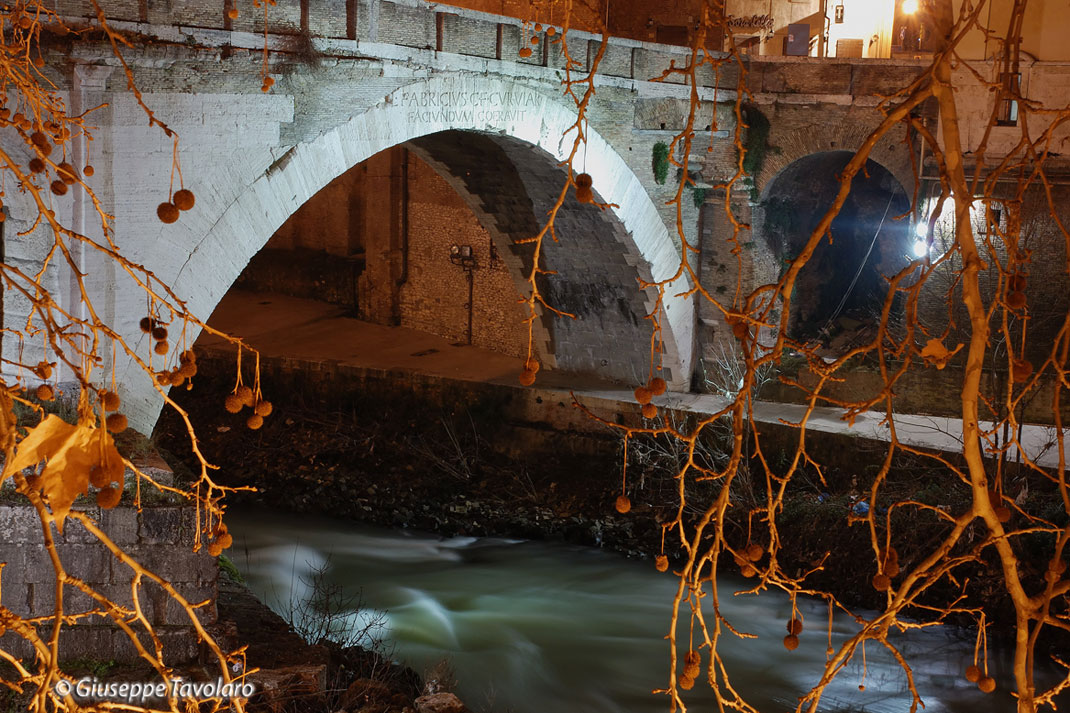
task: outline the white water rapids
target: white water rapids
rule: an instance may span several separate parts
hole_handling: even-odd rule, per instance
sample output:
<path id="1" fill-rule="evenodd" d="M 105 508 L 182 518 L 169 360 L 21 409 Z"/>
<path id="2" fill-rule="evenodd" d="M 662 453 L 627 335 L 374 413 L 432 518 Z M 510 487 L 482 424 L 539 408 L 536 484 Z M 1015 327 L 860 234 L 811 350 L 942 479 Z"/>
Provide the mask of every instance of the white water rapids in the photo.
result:
<path id="1" fill-rule="evenodd" d="M 265 510 L 244 510 L 227 516 L 236 543 L 228 553 L 254 592 L 277 611 L 308 592 L 302 578 L 327 563 L 326 578 L 353 593 L 362 592 L 365 606 L 386 612 L 387 637 L 397 644 L 394 656 L 421 673 L 442 659 L 450 661 L 459 682 L 457 693 L 473 711 L 528 713 L 667 713 L 669 700 L 650 691 L 666 685 L 669 650 L 665 637 L 676 579 L 656 572 L 651 561 L 635 561 L 595 549 L 557 543 L 467 538 L 442 539 L 427 534 L 367 527 L 323 517 L 283 515 Z M 795 710 L 798 696 L 817 682 L 825 663 L 827 608 L 823 603 L 799 603 L 806 625 L 797 650 L 789 652 L 781 645 L 790 608 L 787 597 L 771 593 L 758 596 L 731 596 L 745 581 L 725 578 L 721 591 L 722 611 L 736 628 L 759 636 L 748 641 L 726 634 L 721 646 L 735 687 L 763 713 Z M 1000 682 L 996 693 L 987 696 L 962 677 L 971 660 L 974 643 L 946 630 L 915 631 L 894 640 L 911 663 L 927 712 L 1011 713 L 1016 707 L 1007 690 L 1008 653 L 992 654 L 988 671 Z M 907 713 L 910 701 L 905 675 L 884 648 L 871 641 L 866 647 L 865 691 L 860 691 L 863 664 L 859 655 L 826 691 L 819 710 L 832 712 Z M 692 713 L 716 710 L 703 675 L 684 699 Z M 841 614 L 834 625 L 833 644 L 843 641 L 856 627 Z"/>

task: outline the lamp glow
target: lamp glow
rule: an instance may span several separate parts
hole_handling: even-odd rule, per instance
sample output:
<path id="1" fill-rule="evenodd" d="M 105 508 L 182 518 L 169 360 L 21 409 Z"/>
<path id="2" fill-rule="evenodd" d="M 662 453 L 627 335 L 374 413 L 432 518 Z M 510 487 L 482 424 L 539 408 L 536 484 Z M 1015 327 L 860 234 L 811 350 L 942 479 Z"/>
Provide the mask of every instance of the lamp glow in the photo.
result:
<path id="1" fill-rule="evenodd" d="M 903 13 L 908 14 L 913 14 L 917 12 L 918 8 L 918 0 L 903 0 L 901 8 Z"/>
<path id="2" fill-rule="evenodd" d="M 918 238 L 925 238 L 927 234 L 928 226 L 926 222 L 919 222 L 915 227 L 915 233 Z"/>
<path id="3" fill-rule="evenodd" d="M 914 243 L 913 248 L 913 252 L 914 256 L 919 258 L 927 256 L 928 250 L 927 244 L 924 240 L 919 240 Z"/>

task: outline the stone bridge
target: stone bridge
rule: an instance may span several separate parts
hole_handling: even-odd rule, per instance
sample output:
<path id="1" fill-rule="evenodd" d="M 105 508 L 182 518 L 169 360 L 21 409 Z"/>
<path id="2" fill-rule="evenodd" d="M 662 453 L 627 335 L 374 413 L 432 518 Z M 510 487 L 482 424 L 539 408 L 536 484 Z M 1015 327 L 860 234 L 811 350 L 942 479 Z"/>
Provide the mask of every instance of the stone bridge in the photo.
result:
<path id="1" fill-rule="evenodd" d="M 486 231 L 522 295 L 532 248 L 514 243 L 536 232 L 565 184 L 561 162 L 569 156 L 575 134 L 576 108 L 563 91 L 564 59 L 560 44 L 513 19 L 409 0 L 308 0 L 271 7 L 267 14 L 229 19 L 223 0 L 106 2 L 112 25 L 132 41 L 124 55 L 147 105 L 178 134 L 182 179 L 197 197 L 196 206 L 172 226 L 157 221 L 155 207 L 168 196 L 172 143 L 148 123 L 111 51 L 98 41 L 59 39 L 47 43 L 46 61 L 75 111 L 92 110 L 93 140 L 72 143 L 73 159 L 96 167 L 90 183 L 104 210 L 115 216 L 115 241 L 126 255 L 150 268 L 201 316 L 207 316 L 253 258 L 291 215 L 331 181 L 383 151 L 402 145 L 424 160 L 455 189 Z M 547 292 L 575 321 L 541 315 L 536 326 L 539 358 L 549 367 L 636 383 L 647 370 L 652 292 L 637 290 L 637 280 L 662 280 L 676 273 L 680 260 L 671 175 L 667 185 L 657 185 L 651 168 L 652 149 L 683 128 L 692 87 L 654 80 L 671 62 L 686 63 L 686 49 L 614 38 L 594 80 L 596 93 L 588 112 L 587 141 L 573 164 L 591 175 L 597 196 L 616 207 L 605 211 L 567 197 L 557 220 L 559 242 L 545 250 Z M 745 219 L 755 198 L 767 192 L 783 169 L 806 157 L 852 151 L 879 118 L 876 97 L 909 80 L 920 68 L 917 62 L 754 57 L 747 66 L 754 107 L 770 123 L 761 166 L 731 201 Z M 689 286 L 679 279 L 669 287 L 663 308 L 664 366 L 672 389 L 689 389 L 700 357 L 719 325 L 717 315 L 683 295 Z M 737 65 L 700 73 L 702 108 L 695 137 L 706 183 L 715 184 L 735 170 L 733 105 Z M 129 279 L 90 253 L 81 262 L 91 276 L 98 312 L 148 353 L 151 347 L 136 326 L 146 312 L 146 297 Z M 683 229 L 702 250 L 701 270 L 714 272 L 726 261 L 716 248 L 728 225 L 711 193 L 702 208 L 685 193 Z M 117 365 L 132 425 L 150 431 L 161 404 L 148 379 L 135 364 Z M 10 194 L 6 260 L 25 268 L 40 264 L 48 244 L 38 237 L 9 238 L 33 222 L 33 208 Z M 912 190 L 909 143 L 899 134 L 881 143 L 873 157 L 908 196 Z M 57 216 L 90 236 L 101 230 L 85 195 L 56 198 Z M 570 31 L 568 53 L 586 67 L 598 51 L 598 37 Z M 79 0 L 56 0 L 57 11 L 74 23 L 91 13 Z M 8 291 L 4 310 L 9 326 L 24 316 L 28 307 Z M 69 276 L 54 268 L 51 286 L 73 305 Z M 775 270 L 775 258 L 755 258 L 749 280 Z M 263 61 L 276 81 L 269 93 L 260 90 Z M 396 246 L 368 259 L 395 260 Z M 534 47 L 531 57 L 519 57 L 520 47 Z"/>

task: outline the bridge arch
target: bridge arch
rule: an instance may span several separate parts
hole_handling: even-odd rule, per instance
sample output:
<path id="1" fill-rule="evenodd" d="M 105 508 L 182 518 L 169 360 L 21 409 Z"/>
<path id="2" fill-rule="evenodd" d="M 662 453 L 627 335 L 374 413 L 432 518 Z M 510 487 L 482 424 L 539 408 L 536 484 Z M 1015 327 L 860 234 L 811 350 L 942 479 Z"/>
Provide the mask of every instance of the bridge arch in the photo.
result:
<path id="1" fill-rule="evenodd" d="M 182 251 L 189 254 L 171 282 L 196 314 L 209 315 L 248 262 L 292 213 L 335 177 L 381 151 L 442 131 L 468 131 L 515 139 L 559 161 L 568 156 L 572 135 L 563 135 L 576 120 L 573 110 L 524 83 L 487 77 L 438 75 L 396 89 L 368 110 L 310 140 L 286 149 L 266 171 L 234 190 L 235 175 L 225 170 L 211 171 L 189 186 L 200 196 L 236 196 L 227 203 L 212 206 L 200 222 L 204 231 L 189 230 Z M 612 211 L 626 233 L 623 237 L 636 256 L 638 276 L 659 281 L 675 274 L 679 254 L 648 194 L 619 154 L 594 130 L 589 129 L 584 170 L 592 176 L 595 189 L 603 200 L 620 205 Z M 662 318 L 665 374 L 673 389 L 687 389 L 691 367 L 693 315 L 692 300 L 679 296 L 688 286 L 676 283 L 667 289 Z M 161 405 L 147 382 L 132 365 L 123 374 L 131 420 L 136 427 L 151 428 Z M 606 335 L 605 345 L 614 344 L 613 335 Z"/>
<path id="2" fill-rule="evenodd" d="M 879 312 L 888 290 L 887 277 L 897 273 L 913 259 L 914 240 L 910 215 L 910 198 L 897 178 L 884 166 L 870 159 L 852 182 L 850 193 L 826 236 L 798 275 L 792 296 L 787 335 L 802 342 L 819 342 L 827 355 L 840 355 L 856 342 L 868 341 L 879 322 Z M 766 186 L 754 210 L 754 227 L 761 244 L 784 269 L 797 256 L 826 212 L 830 208 L 840 187 L 839 175 L 855 153 L 851 150 L 815 152 L 796 160 L 778 172 Z"/>

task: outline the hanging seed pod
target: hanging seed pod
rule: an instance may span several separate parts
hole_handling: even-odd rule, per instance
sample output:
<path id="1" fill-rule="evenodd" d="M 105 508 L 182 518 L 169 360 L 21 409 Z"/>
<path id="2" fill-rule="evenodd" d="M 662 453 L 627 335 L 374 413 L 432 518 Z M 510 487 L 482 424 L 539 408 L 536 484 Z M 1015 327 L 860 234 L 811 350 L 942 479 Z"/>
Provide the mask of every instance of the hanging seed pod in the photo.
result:
<path id="1" fill-rule="evenodd" d="M 183 377 L 187 378 L 191 378 L 197 374 L 197 365 L 193 362 L 186 361 L 181 363 L 181 365 L 178 370 Z"/>
<path id="2" fill-rule="evenodd" d="M 756 543 L 753 543 L 748 546 L 744 552 L 744 556 L 748 561 L 755 562 L 759 561 L 764 556 L 765 552 L 764 548 L 760 545 Z"/>
<path id="3" fill-rule="evenodd" d="M 539 37 L 534 35 L 530 38 L 530 44 L 535 45 L 539 44 Z"/>
<path id="4" fill-rule="evenodd" d="M 525 363 L 525 367 L 526 369 L 536 373 L 540 370 L 541 366 L 539 362 L 533 358 L 529 358 Z"/>
<path id="5" fill-rule="evenodd" d="M 102 405 L 105 411 L 115 411 L 120 407 L 121 403 L 120 397 L 115 393 L 111 391 L 105 391 L 101 399 Z"/>
<path id="6" fill-rule="evenodd" d="M 592 204 L 595 202 L 592 188 L 593 182 L 591 176 L 585 173 L 580 173 L 574 178 L 575 186 L 575 196 L 578 201 L 582 203 Z"/>
<path id="7" fill-rule="evenodd" d="M 115 507 L 121 499 L 122 491 L 119 487 L 109 486 L 97 491 L 96 500 L 98 506 L 103 509 L 110 509 Z"/>
<path id="8" fill-rule="evenodd" d="M 226 410 L 231 413 L 236 413 L 240 412 L 243 406 L 241 399 L 237 395 L 232 393 L 226 396 L 224 404 Z"/>
<path id="9" fill-rule="evenodd" d="M 243 405 L 252 408 L 254 405 L 254 397 L 252 389 L 246 385 L 242 385 L 237 388 L 235 392 L 238 397 L 241 401 Z"/>
<path id="10" fill-rule="evenodd" d="M 176 222 L 179 217 L 179 210 L 172 202 L 162 202 L 157 209 L 157 214 L 160 221 L 166 224 L 170 224 Z"/>
<path id="11" fill-rule="evenodd" d="M 94 465 L 89 472 L 89 481 L 92 486 L 99 488 L 104 488 L 110 485 L 112 481 L 108 476 L 104 468 L 100 465 Z"/>
<path id="12" fill-rule="evenodd" d="M 1027 301 L 1024 292 L 1016 291 L 1012 291 L 1007 294 L 1005 301 L 1008 307 L 1014 310 L 1019 310 L 1026 306 Z"/>
<path id="13" fill-rule="evenodd" d="M 165 341 L 168 336 L 168 331 L 166 327 L 161 326 L 157 326 L 152 329 L 152 338 L 158 341 Z"/>
<path id="14" fill-rule="evenodd" d="M 159 355 L 166 355 L 168 351 L 169 347 L 168 343 L 165 341 L 158 341 L 155 345 L 153 349 L 154 352 Z"/>
<path id="15" fill-rule="evenodd" d="M 263 418 L 259 415 L 254 413 L 248 417 L 246 424 L 250 430 L 257 430 L 262 427 L 263 423 Z"/>
<path id="16" fill-rule="evenodd" d="M 667 383 L 662 377 L 655 377 L 649 382 L 648 388 L 654 396 L 659 396 L 665 393 L 667 389 Z"/>
<path id="17" fill-rule="evenodd" d="M 1015 273 L 1008 278 L 1007 289 L 1013 292 L 1022 292 L 1026 289 L 1027 281 L 1026 276 L 1019 273 Z"/>
<path id="18" fill-rule="evenodd" d="M 678 682 L 681 689 L 686 690 L 690 690 L 694 687 L 695 679 L 691 677 L 688 677 L 686 674 L 681 676 Z"/>
<path id="19" fill-rule="evenodd" d="M 172 200 L 172 201 L 177 208 L 182 211 L 187 211 L 193 208 L 195 201 L 195 197 L 192 191 L 185 189 L 181 189 L 175 193 Z"/>
<path id="20" fill-rule="evenodd" d="M 271 402 L 266 400 L 258 402 L 254 408 L 254 412 L 261 417 L 269 417 L 273 411 L 273 406 Z"/>
<path id="21" fill-rule="evenodd" d="M 787 629 L 789 634 L 797 636 L 802 633 L 803 629 L 803 622 L 798 619 L 791 619 L 787 624 Z"/>
<path id="22" fill-rule="evenodd" d="M 873 577 L 872 582 L 874 589 L 881 592 L 886 591 L 890 588 L 891 582 L 888 576 L 882 573 L 879 573 Z"/>
<path id="23" fill-rule="evenodd" d="M 192 349 L 188 349 L 184 351 L 179 355 L 180 361 L 185 362 L 196 362 L 196 354 Z"/>
<path id="24" fill-rule="evenodd" d="M 996 687 L 996 683 L 994 679 L 986 676 L 986 677 L 980 679 L 977 683 L 978 688 L 985 693 L 992 693 Z"/>
<path id="25" fill-rule="evenodd" d="M 546 32 L 547 36 L 551 37 L 555 35 L 556 33 L 556 28 L 553 26 L 549 26 L 546 28 Z"/>
<path id="26" fill-rule="evenodd" d="M 43 131 L 35 131 L 30 136 L 30 140 L 36 147 L 41 148 L 51 145 L 48 137 Z"/>
<path id="27" fill-rule="evenodd" d="M 753 578 L 757 573 L 757 569 L 750 563 L 748 562 L 743 564 L 741 568 L 741 575 L 746 578 Z"/>
<path id="28" fill-rule="evenodd" d="M 979 681 L 982 677 L 982 671 L 977 665 L 969 665 L 965 671 L 965 678 L 969 681 L 975 683 Z"/>
<path id="29" fill-rule="evenodd" d="M 233 20 L 239 18 L 239 12 L 236 7 L 232 7 L 232 8 L 228 10 L 227 15 L 229 19 Z"/>
<path id="30" fill-rule="evenodd" d="M 32 370 L 42 379 L 49 379 L 52 373 L 52 364 L 41 360 Z"/>
<path id="31" fill-rule="evenodd" d="M 68 192 L 68 188 L 67 184 L 60 180 L 56 180 L 51 183 L 50 188 L 52 193 L 58 196 L 63 196 Z"/>
<path id="32" fill-rule="evenodd" d="M 648 403 L 643 406 L 641 411 L 644 418 L 649 419 L 653 419 L 657 417 L 658 411 L 657 407 L 653 403 Z"/>
<path id="33" fill-rule="evenodd" d="M 534 27 L 535 32 L 541 32 L 543 28 L 541 24 L 542 23 L 536 23 Z"/>
<path id="34" fill-rule="evenodd" d="M 1016 360 L 1012 362 L 1011 376 L 1014 383 L 1024 383 L 1029 379 L 1033 372 L 1033 365 L 1027 360 Z"/>
<path id="35" fill-rule="evenodd" d="M 531 386 L 535 382 L 536 376 L 535 370 L 526 369 L 518 376 L 519 383 L 524 386 Z"/>
<path id="36" fill-rule="evenodd" d="M 44 172 L 46 169 L 46 165 L 42 159 L 35 157 L 29 161 L 28 166 L 30 171 L 35 174 Z"/>
<path id="37" fill-rule="evenodd" d="M 994 510 L 997 520 L 1001 523 L 1005 523 L 1009 522 L 1012 516 L 1012 512 L 1010 508 L 1001 505 L 1001 506 L 995 508 Z"/>
<path id="38" fill-rule="evenodd" d="M 640 386 L 635 389 L 633 393 L 636 400 L 640 405 L 645 405 L 650 403 L 652 396 L 651 390 L 644 386 Z"/>
<path id="39" fill-rule="evenodd" d="M 214 541 L 208 544 L 208 551 L 211 556 L 216 557 L 222 554 L 223 548 L 221 544 L 217 541 Z"/>
<path id="40" fill-rule="evenodd" d="M 659 572 L 663 572 L 667 571 L 668 567 L 668 561 L 667 556 L 663 555 L 658 555 L 655 559 L 655 569 Z"/>
<path id="41" fill-rule="evenodd" d="M 185 381 L 185 376 L 182 375 L 178 369 L 176 369 L 170 372 L 170 382 L 171 386 L 181 386 Z"/>
<path id="42" fill-rule="evenodd" d="M 518 56 L 522 58 L 527 58 L 532 56 L 532 50 L 528 47 L 522 47 L 518 52 Z"/>
<path id="43" fill-rule="evenodd" d="M 627 496 L 622 494 L 616 498 L 615 507 L 618 513 L 625 514 L 631 510 L 631 504 L 630 500 Z"/>
<path id="44" fill-rule="evenodd" d="M 55 393 L 53 387 L 47 384 L 40 384 L 35 391 L 36 398 L 40 401 L 49 401 L 53 400 Z"/>
<path id="45" fill-rule="evenodd" d="M 128 421 L 126 415 L 119 413 L 113 413 L 108 415 L 105 421 L 107 430 L 112 433 L 119 433 L 125 430 L 128 426 Z"/>
<path id="46" fill-rule="evenodd" d="M 145 317 L 140 320 L 139 325 L 142 332 L 147 334 L 151 332 L 155 326 L 156 322 L 153 318 L 149 317 Z"/>
<path id="47" fill-rule="evenodd" d="M 95 171 L 94 167 L 88 163 L 83 169 L 83 176 L 90 177 L 94 175 Z"/>
<path id="48" fill-rule="evenodd" d="M 785 648 L 789 651 L 793 651 L 798 648 L 799 640 L 797 636 L 792 634 L 788 634 L 783 640 L 783 644 Z"/>
<path id="49" fill-rule="evenodd" d="M 77 176 L 74 167 L 70 164 L 66 162 L 62 162 L 57 167 L 57 174 L 64 183 L 68 185 L 72 185 L 77 181 Z"/>

